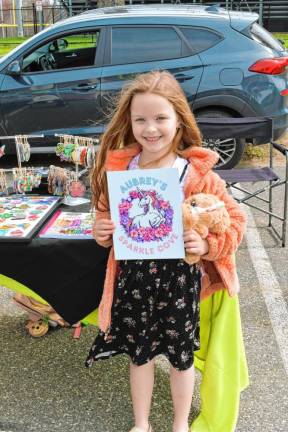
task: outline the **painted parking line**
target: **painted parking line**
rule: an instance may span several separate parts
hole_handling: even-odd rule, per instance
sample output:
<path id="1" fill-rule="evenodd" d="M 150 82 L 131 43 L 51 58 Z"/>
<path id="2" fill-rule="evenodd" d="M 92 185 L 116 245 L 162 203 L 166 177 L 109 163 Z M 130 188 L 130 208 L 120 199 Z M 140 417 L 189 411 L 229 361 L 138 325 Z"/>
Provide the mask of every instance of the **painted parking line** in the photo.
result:
<path id="1" fill-rule="evenodd" d="M 251 258 L 252 263 L 257 275 L 261 291 L 265 301 L 270 318 L 272 326 L 287 375 L 288 375 L 288 312 L 285 300 L 280 286 L 274 272 L 269 259 L 262 242 L 252 212 L 248 206 L 241 204 L 242 209 L 246 212 L 248 219 L 247 227 L 245 236 L 249 253 Z M 237 197 L 244 197 L 243 193 L 237 191 Z"/>

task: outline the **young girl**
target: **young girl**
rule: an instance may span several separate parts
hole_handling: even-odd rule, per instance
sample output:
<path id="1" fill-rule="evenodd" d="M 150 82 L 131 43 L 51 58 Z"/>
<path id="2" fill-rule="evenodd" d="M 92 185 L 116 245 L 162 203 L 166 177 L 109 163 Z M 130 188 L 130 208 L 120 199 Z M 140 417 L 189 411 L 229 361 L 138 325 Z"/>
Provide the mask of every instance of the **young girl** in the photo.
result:
<path id="1" fill-rule="evenodd" d="M 170 73 L 157 71 L 140 75 L 127 87 L 123 90 L 113 117 L 102 139 L 101 146 L 92 178 L 92 187 L 96 212 L 96 218 L 93 231 L 96 242 L 105 247 L 112 247 L 109 256 L 103 294 L 99 309 L 99 325 L 100 329 L 86 361 L 86 366 L 90 367 L 95 361 L 126 352 L 130 358 L 130 383 L 135 425 L 130 432 L 152 432 L 149 416 L 154 380 L 154 362 L 157 355 L 164 354 L 170 362 L 170 383 L 174 411 L 173 432 L 185 432 L 189 430 L 188 421 L 194 385 L 194 350 L 199 349 L 199 312 L 201 272 L 209 276 L 212 283 L 202 288 L 201 299 L 220 289 L 228 289 L 230 295 L 237 293 L 239 288 L 233 256 L 242 238 L 246 219 L 235 202 L 226 192 L 225 184 L 216 173 L 211 171 L 219 156 L 213 151 L 201 147 L 201 136 L 184 94 L 176 79 Z M 194 193 L 203 192 L 217 195 L 225 204 L 231 220 L 230 228 L 222 235 L 209 234 L 204 240 L 193 230 L 184 232 L 183 238 L 186 251 L 201 255 L 202 271 L 198 264 L 189 266 L 183 259 L 115 261 L 112 242 L 112 237 L 115 227 L 110 217 L 106 171 L 142 168 L 178 167 L 183 199 Z"/>

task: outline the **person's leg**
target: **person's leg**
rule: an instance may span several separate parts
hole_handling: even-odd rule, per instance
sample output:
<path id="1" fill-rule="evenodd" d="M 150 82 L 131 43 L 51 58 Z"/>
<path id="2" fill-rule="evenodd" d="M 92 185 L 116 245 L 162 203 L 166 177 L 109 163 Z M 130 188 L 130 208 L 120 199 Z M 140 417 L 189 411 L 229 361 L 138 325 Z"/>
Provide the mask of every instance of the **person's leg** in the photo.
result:
<path id="1" fill-rule="evenodd" d="M 134 365 L 131 361 L 130 366 L 130 384 L 131 396 L 135 421 L 135 426 L 142 428 L 144 432 L 148 431 L 149 425 L 149 418 L 154 382 L 154 365 L 155 361 L 154 359 L 143 365 L 140 366 Z"/>
<path id="2" fill-rule="evenodd" d="M 173 403 L 174 413 L 173 432 L 188 432 L 189 428 L 188 421 L 192 400 L 193 393 L 195 376 L 194 365 L 192 367 L 184 371 L 180 371 L 171 366 L 170 369 L 170 378 L 171 394 Z"/>

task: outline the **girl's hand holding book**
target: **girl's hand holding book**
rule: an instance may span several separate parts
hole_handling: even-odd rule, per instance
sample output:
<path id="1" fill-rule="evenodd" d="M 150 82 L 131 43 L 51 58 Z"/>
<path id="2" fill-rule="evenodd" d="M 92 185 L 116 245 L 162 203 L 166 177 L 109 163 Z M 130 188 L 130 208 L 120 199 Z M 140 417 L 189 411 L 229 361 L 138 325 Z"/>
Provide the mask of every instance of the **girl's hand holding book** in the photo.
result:
<path id="1" fill-rule="evenodd" d="M 110 239 L 113 234 L 115 230 L 115 226 L 112 220 L 110 219 L 100 219 L 95 221 L 93 228 L 93 236 L 95 239 L 97 243 L 105 242 L 106 241 Z"/>

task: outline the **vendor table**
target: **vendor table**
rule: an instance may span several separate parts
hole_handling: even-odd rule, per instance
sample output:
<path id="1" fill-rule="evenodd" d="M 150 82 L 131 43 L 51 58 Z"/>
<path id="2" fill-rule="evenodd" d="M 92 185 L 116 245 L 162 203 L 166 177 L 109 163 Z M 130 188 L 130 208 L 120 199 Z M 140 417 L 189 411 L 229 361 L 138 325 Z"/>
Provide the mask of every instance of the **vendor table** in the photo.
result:
<path id="1" fill-rule="evenodd" d="M 109 250 L 101 247 L 92 239 L 83 240 L 55 239 L 40 238 L 36 236 L 30 243 L 14 242 L 0 242 L 0 249 L 1 262 L 0 269 L 1 274 L 18 282 L 29 288 L 49 303 L 61 317 L 71 325 L 82 319 L 98 307 L 102 294 L 107 260 Z M 60 206 L 60 210 L 69 211 L 83 212 L 88 211 L 87 204 L 75 207 Z"/>

